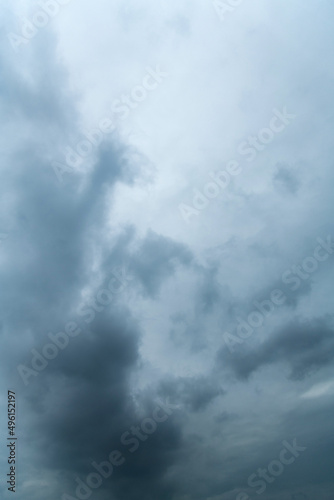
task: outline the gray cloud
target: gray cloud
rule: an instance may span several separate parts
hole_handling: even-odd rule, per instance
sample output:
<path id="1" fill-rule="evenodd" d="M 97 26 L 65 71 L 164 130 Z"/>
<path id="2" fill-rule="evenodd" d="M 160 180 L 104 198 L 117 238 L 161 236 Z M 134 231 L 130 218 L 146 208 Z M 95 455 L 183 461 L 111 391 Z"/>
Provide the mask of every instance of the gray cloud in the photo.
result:
<path id="1" fill-rule="evenodd" d="M 206 409 L 209 404 L 217 397 L 224 394 L 224 390 L 215 381 L 208 378 L 201 377 L 195 378 L 188 377 L 186 378 L 180 378 L 173 380 L 164 380 L 161 385 L 160 392 L 162 396 L 170 398 L 177 403 L 182 405 L 191 412 L 197 412 Z"/>
<path id="2" fill-rule="evenodd" d="M 102 0 L 98 7 L 85 0 L 70 3 L 16 53 L 8 42 L 7 32 L 18 28 L 26 9 L 19 1 L 15 8 L 6 1 L 1 25 L 0 140 L 3 163 L 1 168 L 0 231 L 8 236 L 0 246 L 0 319 L 2 402 L 5 409 L 7 388 L 16 389 L 18 404 L 18 500 L 60 500 L 65 492 L 74 497 L 78 478 L 85 482 L 94 462 L 106 461 L 112 449 L 121 451 L 126 461 L 93 492 L 96 499 L 236 500 L 239 493 L 255 494 L 246 482 L 250 474 L 276 459 L 284 440 L 297 439 L 308 451 L 269 486 L 262 498 L 273 500 L 333 499 L 333 318 L 332 314 L 333 270 L 331 257 L 293 291 L 281 274 L 312 254 L 317 238 L 332 233 L 333 194 L 332 149 L 332 6 L 329 0 L 305 7 L 301 0 L 292 5 L 273 0 L 265 9 L 260 0 L 240 3 L 221 23 L 210 3 L 190 2 L 130 2 L 127 11 L 121 0 Z M 117 131 L 107 136 L 82 163 L 59 183 L 52 166 L 88 129 L 92 131 L 102 116 L 110 116 L 110 104 L 141 82 L 146 68 L 159 66 L 168 73 L 168 79 L 129 113 L 128 121 L 115 120 Z M 208 182 L 210 171 L 219 171 L 233 158 L 240 160 L 242 171 L 188 226 L 180 219 L 177 208 L 185 193 Z M 267 299 L 275 287 L 283 290 L 287 300 L 233 354 L 225 350 L 223 336 L 254 309 L 254 301 Z M 25 386 L 16 368 L 20 363 L 30 367 L 33 348 L 41 353 L 51 334 L 62 332 L 68 321 L 76 321 L 81 332 Z M 237 147 L 268 124 L 274 109 L 286 107 L 297 118 L 249 163 Z M 156 405 L 170 404 L 179 406 L 142 438 L 131 434 L 151 424 Z M 93 303 L 117 272 L 126 282 L 113 295 L 110 305 Z M 2 478 L 8 472 L 5 453 L 0 460 Z M 121 437 L 125 434 L 137 448 L 133 453 Z"/>
<path id="3" fill-rule="evenodd" d="M 299 380 L 328 365 L 333 360 L 334 354 L 334 334 L 331 316 L 326 318 L 314 319 L 309 322 L 302 322 L 297 320 L 285 326 L 280 330 L 272 335 L 259 347 L 255 350 L 242 349 L 233 356 L 225 356 L 225 349 L 223 348 L 218 358 L 223 363 L 231 367 L 238 377 L 242 379 L 246 379 L 254 372 L 265 365 L 281 362 L 286 363 L 290 369 L 289 377 L 293 380 Z"/>

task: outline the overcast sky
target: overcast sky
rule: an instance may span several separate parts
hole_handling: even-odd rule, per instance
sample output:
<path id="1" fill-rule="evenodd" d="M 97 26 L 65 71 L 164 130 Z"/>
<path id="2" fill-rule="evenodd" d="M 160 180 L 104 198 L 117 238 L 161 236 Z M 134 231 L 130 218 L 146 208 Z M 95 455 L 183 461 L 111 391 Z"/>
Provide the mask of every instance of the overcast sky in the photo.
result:
<path id="1" fill-rule="evenodd" d="M 249 500 L 334 500 L 334 367 L 333 279 L 334 275 L 333 170 L 333 4 L 331 0 L 225 0 L 48 0 L 2 0 L 0 28 L 1 189 L 0 240 L 1 300 L 1 498 L 11 498 L 7 486 L 7 389 L 17 392 L 17 500 Z"/>

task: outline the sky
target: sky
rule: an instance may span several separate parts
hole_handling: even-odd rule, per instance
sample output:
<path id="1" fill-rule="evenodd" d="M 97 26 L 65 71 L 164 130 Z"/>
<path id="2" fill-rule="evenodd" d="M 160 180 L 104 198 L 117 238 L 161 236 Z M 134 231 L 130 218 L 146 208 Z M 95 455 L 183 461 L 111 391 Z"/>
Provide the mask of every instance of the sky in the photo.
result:
<path id="1" fill-rule="evenodd" d="M 2 157 L 0 191 L 0 324 L 1 498 L 11 498 L 14 487 L 16 500 L 256 500 L 334 500 L 334 321 L 333 308 L 334 248 L 333 205 L 333 32 L 334 6 L 330 0 L 214 0 L 39 0 L 2 0 L 0 8 L 0 145 Z M 15 444 L 7 428 L 8 390 L 15 394 Z M 15 469 L 10 469 L 10 446 L 15 449 Z"/>

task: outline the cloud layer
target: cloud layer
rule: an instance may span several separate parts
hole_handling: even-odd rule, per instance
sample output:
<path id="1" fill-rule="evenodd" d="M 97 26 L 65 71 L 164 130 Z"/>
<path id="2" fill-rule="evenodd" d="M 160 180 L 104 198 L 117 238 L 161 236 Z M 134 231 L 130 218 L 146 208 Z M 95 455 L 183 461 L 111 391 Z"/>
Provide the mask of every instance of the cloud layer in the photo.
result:
<path id="1" fill-rule="evenodd" d="M 332 82 L 334 74 L 331 50 L 333 5 L 328 1 L 287 5 L 278 0 L 271 2 L 207 2 L 112 2 L 53 2 L 46 5 L 5 2 L 1 24 L 0 141 L 3 160 L 1 171 L 0 264 L 1 277 L 0 324 L 3 416 L 8 388 L 16 392 L 18 445 L 17 500 L 86 499 L 246 500 L 258 495 L 250 477 L 265 467 L 269 475 L 263 495 L 266 500 L 330 500 L 333 496 L 333 369 L 334 347 L 333 316 L 333 257 Z M 298 455 L 275 477 L 275 464 L 284 445 L 295 442 L 306 450 Z M 271 125 L 279 109 L 285 127 L 275 134 Z M 179 209 L 182 203 L 196 208 L 187 222 Z M 156 87 L 150 92 L 144 85 L 154 68 Z M 7 474 L 7 456 L 1 455 L 1 473 Z M 237 161 L 240 171 L 234 176 L 228 163 Z M 284 111 L 295 117 L 285 124 Z M 2 497 L 9 492 L 3 482 Z M 55 161 L 62 174 L 56 176 Z"/>

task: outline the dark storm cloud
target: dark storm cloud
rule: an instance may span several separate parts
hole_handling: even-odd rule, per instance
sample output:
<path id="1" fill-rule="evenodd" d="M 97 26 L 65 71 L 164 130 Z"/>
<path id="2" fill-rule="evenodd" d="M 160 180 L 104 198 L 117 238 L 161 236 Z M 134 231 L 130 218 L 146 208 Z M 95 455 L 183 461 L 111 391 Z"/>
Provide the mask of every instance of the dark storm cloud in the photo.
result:
<path id="1" fill-rule="evenodd" d="M 168 397 L 173 401 L 181 405 L 191 412 L 196 412 L 205 410 L 212 401 L 219 396 L 224 394 L 225 391 L 221 388 L 220 384 L 216 381 L 208 377 L 197 377 L 181 377 L 169 380 L 165 379 L 161 384 L 158 392 L 164 397 Z"/>
<path id="2" fill-rule="evenodd" d="M 233 307 L 233 313 L 235 318 L 238 314 L 245 317 L 254 310 L 258 311 L 258 309 L 255 305 L 255 303 L 259 304 L 271 299 L 271 294 L 276 290 L 280 290 L 282 299 L 280 305 L 276 304 L 274 310 L 279 312 L 285 308 L 291 311 L 295 311 L 299 304 L 301 299 L 309 295 L 313 287 L 313 280 L 311 274 L 304 280 L 299 279 L 297 289 L 292 289 L 289 281 L 289 286 L 281 279 L 275 280 L 272 284 L 265 287 L 260 291 L 257 291 L 244 301 L 240 301 Z M 289 280 L 293 276 L 291 272 L 288 276 Z"/>
<path id="3" fill-rule="evenodd" d="M 29 232 L 22 238 L 19 250 L 13 241 L 11 252 L 24 250 L 24 257 L 15 269 L 8 269 L 6 309 L 10 312 L 7 327 L 16 325 L 21 335 L 28 329 L 41 344 L 48 331 L 61 329 L 66 319 L 70 318 L 84 286 L 95 286 L 96 274 L 90 271 L 95 247 L 100 244 L 108 266 L 103 262 L 100 269 L 111 270 L 112 265 L 119 265 L 118 259 L 112 260 L 113 248 L 121 248 L 123 257 L 128 264 L 133 277 L 132 286 L 141 286 L 151 294 L 157 292 L 162 282 L 172 274 L 176 264 L 190 262 L 189 253 L 183 247 L 152 232 L 137 244 L 138 250 L 132 254 L 125 245 L 129 242 L 123 233 L 107 252 L 104 236 L 106 203 L 114 185 L 123 175 L 121 156 L 109 145 L 109 152 L 101 156 L 84 189 L 76 191 L 73 180 L 65 192 L 54 186 L 47 175 L 40 174 L 37 156 L 28 175 L 22 166 L 20 181 L 15 184 L 22 192 L 17 208 L 24 207 L 30 222 Z M 129 310 L 121 304 L 107 312 L 100 313 L 87 332 L 82 332 L 39 376 L 27 392 L 29 413 L 34 414 L 39 407 L 39 415 L 30 430 L 32 442 L 38 436 L 33 454 L 40 463 L 46 449 L 50 451 L 42 460 L 47 470 L 58 470 L 63 483 L 65 477 L 70 492 L 75 485 L 70 474 L 88 474 L 91 470 L 91 460 L 104 460 L 112 450 L 119 448 L 121 434 L 136 421 L 136 413 L 128 379 L 138 360 L 139 332 Z M 179 446 L 179 432 L 170 420 L 151 439 L 147 446 L 136 455 L 129 457 L 126 464 L 119 472 L 119 480 L 115 486 L 120 494 L 136 497 L 138 489 L 149 483 L 155 485 L 152 492 L 142 498 L 154 498 L 154 494 L 164 497 L 158 481 L 172 461 L 171 450 Z M 19 288 L 22 295 L 13 300 L 14 291 Z M 26 346 L 26 356 L 22 348 L 22 362 L 30 351 Z M 115 489 L 112 480 L 106 488 Z"/>
<path id="4" fill-rule="evenodd" d="M 8 247 L 16 264 L 14 268 L 6 268 L 3 278 L 7 292 L 4 305 L 6 312 L 10 311 L 12 320 L 21 333 L 26 318 L 30 318 L 30 326 L 34 315 L 38 326 L 44 318 L 44 327 L 59 326 L 56 322 L 60 306 L 62 313 L 61 320 L 65 319 L 72 306 L 73 301 L 87 280 L 94 250 L 98 244 L 103 244 L 103 231 L 98 229 L 103 227 L 106 207 L 106 200 L 110 190 L 122 174 L 122 158 L 115 153 L 104 156 L 98 161 L 90 183 L 80 192 L 74 181 L 65 189 L 60 188 L 49 174 L 48 165 L 33 150 L 29 149 L 15 159 L 16 170 L 10 184 L 8 180 L 5 188 L 16 193 L 17 199 L 13 210 L 24 213 L 29 223 L 29 229 L 19 235 Z M 21 290 L 20 296 L 16 296 L 17 287 Z"/>
<path id="5" fill-rule="evenodd" d="M 217 415 L 214 419 L 214 420 L 216 423 L 220 423 L 229 421 L 234 420 L 238 417 L 237 416 L 236 414 L 231 414 L 226 411 L 223 411 L 223 412 Z"/>
<path id="6" fill-rule="evenodd" d="M 179 267 L 191 267 L 193 260 L 193 256 L 189 249 L 184 245 L 149 230 L 143 238 L 136 237 L 136 229 L 132 226 L 128 224 L 123 230 L 113 248 L 110 249 L 103 264 L 105 272 L 116 263 L 125 267 L 129 275 L 133 280 L 132 286 L 136 287 L 139 293 L 154 299 L 158 298 L 159 292 L 163 283 L 174 274 Z"/>
<path id="7" fill-rule="evenodd" d="M 330 499 L 333 489 L 333 475 L 332 468 L 334 457 L 333 437 L 331 431 L 333 408 L 334 410 L 332 398 L 329 394 L 327 397 L 322 398 L 300 400 L 297 407 L 287 412 L 280 422 L 276 431 L 279 436 L 296 437 L 298 443 L 308 448 L 303 453 L 300 460 L 296 461 L 291 468 L 287 468 L 284 472 L 284 487 L 287 491 L 304 492 L 307 500 L 311 500 L 316 496 L 325 499 Z M 280 498 L 280 485 L 278 481 L 271 486 L 271 498 Z M 272 452 L 269 447 L 266 453 L 269 461 L 272 457 Z M 307 475 L 308 481 L 304 482 Z"/>
<path id="8" fill-rule="evenodd" d="M 293 380 L 300 380 L 310 375 L 331 363 L 334 358 L 334 337 L 333 320 L 330 316 L 325 318 L 315 319 L 305 322 L 298 320 L 292 322 L 273 334 L 257 348 L 249 349 L 243 346 L 236 352 L 232 355 L 227 355 L 224 347 L 218 355 L 218 360 L 231 368 L 234 373 L 241 379 L 247 379 L 254 372 L 263 366 L 281 362 L 288 365 L 290 370 L 289 378 Z"/>
<path id="9" fill-rule="evenodd" d="M 140 173 L 140 166 L 134 162 L 131 151 L 114 140 L 100 145 L 93 168 L 84 173 L 73 173 L 64 184 L 58 183 L 50 165 L 51 150 L 55 155 L 69 139 L 60 140 L 71 116 L 75 127 L 75 109 L 69 105 L 65 87 L 64 72 L 52 69 L 50 61 L 46 67 L 38 64 L 32 86 L 21 75 L 8 72 L 9 82 L 14 78 L 16 87 L 8 90 L 6 98 L 16 95 L 15 109 L 21 116 L 21 128 L 38 126 L 38 133 L 31 143 L 21 140 L 10 145 L 15 152 L 7 151 L 10 164 L 3 174 L 1 190 L 12 195 L 2 198 L 14 226 L 24 225 L 9 242 L 3 255 L 11 264 L 2 268 L 2 308 L 3 328 L 9 341 L 4 348 L 12 351 L 12 360 L 4 368 L 12 378 L 16 362 L 26 363 L 32 347 L 39 349 L 48 340 L 47 333 L 62 330 L 66 321 L 76 319 L 76 309 L 81 302 L 83 289 L 97 290 L 108 278 L 114 266 L 126 265 L 132 277 L 131 286 L 151 297 L 156 297 L 163 282 L 173 274 L 179 265 L 189 266 L 193 257 L 185 246 L 151 231 L 141 239 L 137 238 L 135 229 L 130 226 L 111 238 L 106 230 L 108 214 L 112 202 L 114 186 L 120 182 L 132 185 Z M 112 491 L 121 497 L 140 498 L 170 498 L 171 489 L 164 484 L 162 479 L 181 443 L 180 431 L 172 418 L 161 424 L 153 436 L 133 456 L 120 442 L 121 435 L 139 420 L 138 410 L 144 406 L 139 393 L 134 401 L 129 378 L 139 362 L 140 331 L 120 296 L 117 303 L 97 315 L 94 321 L 57 356 L 21 394 L 21 409 L 25 412 L 27 432 L 22 442 L 29 446 L 31 467 L 58 474 L 57 491 L 50 492 L 50 498 L 67 491 L 73 495 L 76 485 L 74 478 L 91 472 L 91 461 L 105 460 L 113 449 L 121 449 L 127 456 L 126 465 L 101 489 L 107 496 Z M 15 350 L 8 334 L 13 331 L 22 340 Z M 52 53 L 52 48 L 46 45 L 41 52 L 43 59 Z M 153 407 L 154 394 L 151 394 L 145 410 Z M 93 270 L 95 258 L 100 255 L 99 265 Z M 28 490 L 26 500 L 37 496 Z M 56 129 L 52 137 L 50 129 Z M 18 385 L 23 383 L 16 377 Z"/>
<path id="10" fill-rule="evenodd" d="M 5 115 L 7 125 L 13 121 L 19 129 L 21 118 L 38 127 L 43 127 L 43 131 L 35 130 L 36 134 L 43 135 L 46 129 L 53 134 L 53 139 L 57 136 L 65 138 L 66 134 L 73 132 L 73 123 L 77 122 L 79 116 L 74 106 L 79 97 L 69 90 L 69 85 L 67 79 L 67 72 L 63 66 L 54 63 L 54 57 L 57 46 L 57 40 L 55 36 L 50 32 L 41 32 L 35 40 L 33 46 L 29 44 L 24 47 L 24 52 L 14 55 L 6 43 L 2 43 L 0 49 L 0 61 L 2 76 L 0 83 L 0 104 L 2 111 Z M 7 42 L 7 26 L 3 25 L 0 29 L 1 40 Z M 49 142 L 52 137 L 43 137 Z M 62 92 L 59 92 L 59 84 L 61 84 Z"/>
<path id="11" fill-rule="evenodd" d="M 171 327 L 169 332 L 169 336 L 172 341 L 177 347 L 182 346 L 188 346 L 190 350 L 195 352 L 203 350 L 207 345 L 207 341 L 205 337 L 203 329 L 196 319 L 197 318 L 188 318 L 186 314 L 180 312 L 170 316 Z"/>
<path id="12" fill-rule="evenodd" d="M 186 347 L 192 352 L 197 352 L 205 350 L 210 343 L 207 338 L 206 321 L 214 318 L 217 313 L 224 315 L 225 318 L 230 315 L 235 303 L 230 288 L 226 285 L 222 285 L 218 280 L 218 265 L 209 261 L 205 266 L 200 264 L 194 260 L 190 269 L 192 278 L 196 280 L 192 290 L 191 310 L 186 313 L 181 309 L 169 317 L 171 326 L 169 333 L 170 338 L 175 345 Z"/>
<path id="13" fill-rule="evenodd" d="M 191 263 L 193 258 L 192 254 L 185 245 L 179 244 L 168 238 L 158 235 L 151 231 L 149 231 L 146 237 L 141 243 L 133 255 L 130 266 L 131 271 L 141 283 L 144 291 L 151 297 L 155 297 L 164 281 L 175 272 L 176 266 L 181 264 L 188 267 Z"/>
<path id="14" fill-rule="evenodd" d="M 129 498 L 138 498 L 138 490 L 143 498 L 152 499 L 157 495 L 166 499 L 171 490 L 162 479 L 168 467 L 173 464 L 178 450 L 181 445 L 181 433 L 172 416 L 165 422 L 160 423 L 153 435 L 147 436 L 145 442 L 140 442 L 139 449 L 132 453 L 130 447 L 121 440 L 122 436 L 134 426 L 138 426 L 143 419 L 151 416 L 154 409 L 154 394 L 137 396 L 136 401 L 130 391 L 129 377 L 139 359 L 138 349 L 139 333 L 127 310 L 123 311 L 101 314 L 92 326 L 90 334 L 85 334 L 66 349 L 45 374 L 48 388 L 41 398 L 40 387 L 33 389 L 33 395 L 30 400 L 33 410 L 37 390 L 42 406 L 38 416 L 32 427 L 32 440 L 38 436 L 34 449 L 38 457 L 43 456 L 45 448 L 50 451 L 44 458 L 44 465 L 47 469 L 58 470 L 61 478 L 62 491 L 73 495 L 77 485 L 76 476 L 84 480 L 87 475 L 95 470 L 92 466 L 93 461 L 99 463 L 107 460 L 111 451 L 119 450 L 126 460 L 102 486 L 100 491 L 107 495 L 111 493 Z"/>
<path id="15" fill-rule="evenodd" d="M 277 171 L 274 176 L 274 185 L 279 189 L 287 192 L 294 195 L 296 194 L 300 186 L 300 182 L 294 171 L 286 165 L 277 165 Z"/>
<path id="16" fill-rule="evenodd" d="M 110 451 L 118 449 L 126 459 L 91 497 L 97 500 L 236 500 L 238 491 L 247 491 L 247 476 L 276 458 L 283 439 L 295 439 L 309 451 L 270 486 L 262 499 L 291 500 L 302 490 L 311 499 L 332 500 L 333 438 L 331 394 L 315 398 L 314 382 L 328 384 L 334 357 L 333 317 L 324 315 L 330 306 L 330 270 L 326 263 L 317 276 L 304 278 L 293 291 L 291 276 L 283 283 L 280 274 L 310 254 L 321 226 L 332 219 L 332 189 L 320 196 L 324 174 L 330 177 L 331 145 L 330 11 L 316 8 L 326 30 L 313 17 L 305 20 L 298 8 L 275 1 L 264 12 L 254 2 L 248 19 L 246 3 L 234 10 L 225 26 L 204 16 L 213 8 L 186 1 L 189 27 L 187 45 L 161 39 L 154 15 L 162 9 L 135 2 L 136 19 L 147 21 L 148 31 L 126 31 L 123 46 L 111 22 L 120 2 L 103 0 L 98 10 L 85 0 L 66 11 L 59 46 L 47 27 L 16 55 L 9 45 L 1 49 L 0 106 L 3 118 L 0 141 L 4 159 L 0 182 L 1 230 L 10 234 L 0 249 L 1 290 L 1 365 L 6 393 L 8 383 L 16 386 L 19 404 L 20 480 L 18 500 L 60 500 L 64 492 L 75 497 L 76 481 L 95 471 L 91 462 L 107 461 Z M 144 66 L 158 55 L 169 63 L 171 82 L 149 108 L 148 102 L 133 112 L 133 122 L 158 131 L 159 141 L 147 139 L 160 175 L 154 199 L 135 198 L 147 179 L 147 161 L 115 137 L 104 141 L 78 170 L 65 175 L 60 185 L 51 164 L 63 156 L 65 146 L 75 145 L 81 136 L 78 94 L 74 90 L 83 74 L 83 121 L 89 120 L 120 85 Z M 301 118 L 293 131 L 286 130 L 264 154 L 265 172 L 261 170 L 261 158 L 228 189 L 212 211 L 204 210 L 197 227 L 186 229 L 173 216 L 176 192 L 190 177 L 198 178 L 197 162 L 209 169 L 233 148 L 233 138 L 257 127 L 257 118 L 274 106 L 278 97 Z M 286 300 L 265 323 L 266 335 L 261 344 L 255 336 L 231 353 L 221 350 L 215 366 L 216 348 L 223 344 L 222 333 L 235 323 L 236 316 L 245 317 L 255 308 L 253 302 L 267 299 L 274 288 L 283 289 Z M 40 352 L 50 333 L 61 332 L 68 320 L 77 321 L 82 331 L 25 387 L 17 373 L 17 363 L 30 363 L 32 347 Z M 116 269 L 127 276 L 127 285 L 114 295 L 112 303 L 98 311 L 89 325 L 78 311 L 88 305 L 109 282 Z M 157 404 L 167 418 L 157 422 L 155 431 L 133 438 L 146 422 L 150 427 Z M 139 320 L 133 312 L 143 307 L 143 315 L 159 315 L 155 328 Z M 90 27 L 89 48 L 79 42 L 81 26 L 87 43 L 87 21 Z M 144 38 L 155 50 L 140 55 Z M 238 103 L 242 94 L 248 95 L 242 114 Z M 287 368 L 288 380 L 277 371 L 277 364 Z M 188 365 L 193 367 L 191 376 L 179 376 Z M 63 66 L 55 61 L 64 59 L 69 67 L 69 79 Z M 167 414 L 168 401 L 180 407 Z M 174 9 L 173 2 L 164 1 L 164 9 Z M 131 447 L 122 437 L 132 437 Z M 304 153 L 308 162 L 298 163 Z M 174 130 L 181 132 L 174 143 Z"/>
<path id="17" fill-rule="evenodd" d="M 217 282 L 218 266 L 216 265 L 212 265 L 208 267 L 198 266 L 197 264 L 196 269 L 199 275 L 200 282 L 198 283 L 195 299 L 196 303 L 195 307 L 199 315 L 210 313 L 219 302 L 222 302 L 222 294 L 221 285 Z"/>
<path id="18" fill-rule="evenodd" d="M 119 431 L 126 422 L 127 416 L 133 414 L 133 405 L 128 392 L 128 371 L 136 363 L 138 356 L 138 331 L 125 318 L 114 314 L 99 318 L 95 323 L 90 334 L 84 333 L 77 339 L 56 359 L 50 365 L 40 376 L 47 380 L 47 391 L 42 396 L 43 408 L 34 427 L 36 434 L 40 433 L 41 453 L 44 447 L 51 447 L 52 453 L 45 458 L 47 465 L 71 471 L 85 471 L 89 464 L 89 458 L 107 453 L 114 439 L 119 438 Z M 37 390 L 41 396 L 38 381 L 37 386 L 32 388 L 31 402 L 33 403 Z"/>

